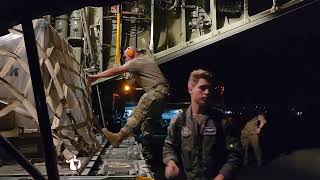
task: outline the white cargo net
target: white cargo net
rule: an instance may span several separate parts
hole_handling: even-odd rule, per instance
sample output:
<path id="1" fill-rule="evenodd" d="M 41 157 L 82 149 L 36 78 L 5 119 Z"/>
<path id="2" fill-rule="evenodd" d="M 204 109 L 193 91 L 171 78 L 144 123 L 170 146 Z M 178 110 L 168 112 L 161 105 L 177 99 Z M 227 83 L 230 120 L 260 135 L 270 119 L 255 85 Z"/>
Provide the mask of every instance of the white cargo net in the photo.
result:
<path id="1" fill-rule="evenodd" d="M 90 91 L 85 84 L 85 73 L 81 67 L 77 62 L 72 52 L 72 48 L 65 40 L 61 39 L 57 32 L 44 20 L 40 19 L 33 21 L 42 76 L 44 84 L 46 99 L 54 142 L 58 155 L 66 159 L 70 159 L 80 151 L 89 154 L 96 150 L 98 144 L 93 133 L 93 117 L 91 109 L 91 104 Z M 10 34 L 0 37 L 0 102 L 2 109 L 0 109 L 0 118 L 10 113 L 15 112 L 14 118 L 16 126 L 39 129 L 34 97 L 26 53 L 23 35 L 21 26 L 17 26 Z"/>

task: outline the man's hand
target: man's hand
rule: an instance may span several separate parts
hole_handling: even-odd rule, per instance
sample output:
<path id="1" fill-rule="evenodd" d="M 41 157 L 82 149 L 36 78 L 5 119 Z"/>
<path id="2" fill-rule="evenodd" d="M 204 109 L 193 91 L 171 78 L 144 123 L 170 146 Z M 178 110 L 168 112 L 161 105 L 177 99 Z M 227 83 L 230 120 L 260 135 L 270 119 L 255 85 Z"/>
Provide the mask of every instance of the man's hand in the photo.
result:
<path id="1" fill-rule="evenodd" d="M 95 75 L 88 75 L 87 86 L 91 86 L 92 83 L 98 79 L 99 78 Z"/>
<path id="2" fill-rule="evenodd" d="M 179 174 L 179 168 L 173 160 L 169 160 L 166 166 L 165 171 L 165 176 L 167 179 L 178 176 Z"/>
<path id="3" fill-rule="evenodd" d="M 224 180 L 224 176 L 222 174 L 218 174 L 214 179 L 215 180 Z"/>

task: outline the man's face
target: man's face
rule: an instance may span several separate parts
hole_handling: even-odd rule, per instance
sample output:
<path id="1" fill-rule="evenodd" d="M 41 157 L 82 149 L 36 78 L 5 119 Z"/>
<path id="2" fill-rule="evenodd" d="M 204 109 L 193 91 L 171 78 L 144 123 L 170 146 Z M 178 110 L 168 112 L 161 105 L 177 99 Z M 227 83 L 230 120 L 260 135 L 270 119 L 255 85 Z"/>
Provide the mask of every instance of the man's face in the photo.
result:
<path id="1" fill-rule="evenodd" d="M 193 102 L 199 105 L 204 105 L 208 102 L 211 89 L 211 83 L 209 82 L 205 79 L 199 79 L 199 81 L 193 86 L 189 86 L 188 89 L 189 93 L 191 97 L 192 102 Z"/>

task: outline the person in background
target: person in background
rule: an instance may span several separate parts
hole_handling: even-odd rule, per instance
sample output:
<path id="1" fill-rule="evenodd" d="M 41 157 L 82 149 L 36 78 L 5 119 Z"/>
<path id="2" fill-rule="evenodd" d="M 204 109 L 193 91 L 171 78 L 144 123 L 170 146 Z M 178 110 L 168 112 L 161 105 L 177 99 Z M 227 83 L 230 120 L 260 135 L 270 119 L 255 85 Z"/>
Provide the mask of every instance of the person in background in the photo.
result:
<path id="1" fill-rule="evenodd" d="M 241 142 L 243 147 L 244 153 L 244 158 L 243 165 L 247 165 L 249 160 L 249 148 L 252 147 L 257 164 L 257 166 L 261 166 L 262 164 L 262 153 L 260 145 L 259 138 L 261 130 L 264 126 L 266 124 L 266 120 L 264 115 L 261 111 L 261 113 L 247 121 L 244 127 L 241 132 Z"/>

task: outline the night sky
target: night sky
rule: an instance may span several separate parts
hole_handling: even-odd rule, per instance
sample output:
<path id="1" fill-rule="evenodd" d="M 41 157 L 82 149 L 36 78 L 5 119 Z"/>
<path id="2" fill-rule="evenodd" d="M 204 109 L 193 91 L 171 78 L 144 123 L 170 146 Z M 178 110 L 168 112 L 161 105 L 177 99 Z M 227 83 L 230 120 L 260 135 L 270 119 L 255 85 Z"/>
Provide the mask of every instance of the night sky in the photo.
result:
<path id="1" fill-rule="evenodd" d="M 281 17 L 277 19 L 233 36 L 214 44 L 193 52 L 161 65 L 162 69 L 171 83 L 173 90 L 171 101 L 188 101 L 188 95 L 186 90 L 186 86 L 188 75 L 193 69 L 200 68 L 204 68 L 213 72 L 219 82 L 224 84 L 225 88 L 225 104 L 248 104 L 252 103 L 273 105 L 277 104 L 286 105 L 296 105 L 300 106 L 305 105 L 312 106 L 320 104 L 320 72 L 319 68 L 320 34 L 320 26 L 319 22 L 320 14 L 320 2 Z"/>

